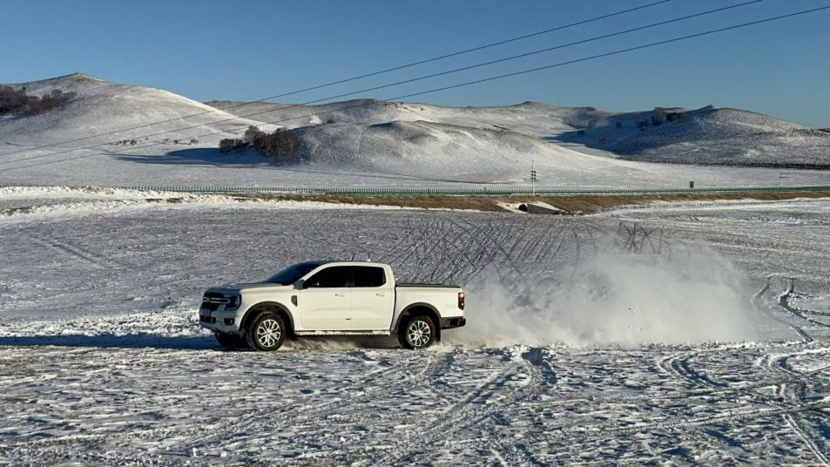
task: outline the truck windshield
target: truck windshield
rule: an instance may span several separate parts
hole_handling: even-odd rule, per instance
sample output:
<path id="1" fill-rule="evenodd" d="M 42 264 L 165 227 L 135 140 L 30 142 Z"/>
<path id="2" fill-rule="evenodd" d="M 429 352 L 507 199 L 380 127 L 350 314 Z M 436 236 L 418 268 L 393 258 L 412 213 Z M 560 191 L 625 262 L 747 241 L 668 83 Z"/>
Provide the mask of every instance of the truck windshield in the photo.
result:
<path id="1" fill-rule="evenodd" d="M 283 285 L 291 285 L 304 276 L 321 265 L 326 264 L 325 262 L 304 262 L 289 267 L 283 270 L 266 280 L 265 282 Z"/>

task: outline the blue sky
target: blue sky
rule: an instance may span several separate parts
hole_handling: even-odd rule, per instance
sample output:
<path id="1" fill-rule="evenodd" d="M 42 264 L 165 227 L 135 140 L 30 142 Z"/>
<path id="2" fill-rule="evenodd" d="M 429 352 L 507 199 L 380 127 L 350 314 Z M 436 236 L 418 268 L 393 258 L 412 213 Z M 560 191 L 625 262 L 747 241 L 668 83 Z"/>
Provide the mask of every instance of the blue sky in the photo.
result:
<path id="1" fill-rule="evenodd" d="M 217 99 L 251 100 L 472 47 L 647 3 L 654 0 L 352 0 L 123 1 L 101 0 L 56 1 L 46 0 L 0 0 L 0 18 L 4 18 L 0 49 L 0 82 L 21 82 L 79 72 L 114 81 L 162 88 L 202 101 Z M 830 12 L 826 12 L 491 83 L 422 96 L 415 100 L 446 105 L 506 105 L 531 100 L 570 106 L 593 106 L 615 111 L 648 109 L 657 106 L 699 107 L 710 104 L 754 110 L 811 126 L 830 127 L 830 27 Z M 586 56 L 681 35 L 808 8 L 830 5 L 830 0 L 767 0 L 755 5 L 712 16 L 409 85 L 368 93 L 359 97 L 387 98 L 431 88 Z M 741 0 L 677 0 L 647 10 L 366 80 L 293 96 L 284 101 L 302 102 L 560 44 L 736 3 Z"/>

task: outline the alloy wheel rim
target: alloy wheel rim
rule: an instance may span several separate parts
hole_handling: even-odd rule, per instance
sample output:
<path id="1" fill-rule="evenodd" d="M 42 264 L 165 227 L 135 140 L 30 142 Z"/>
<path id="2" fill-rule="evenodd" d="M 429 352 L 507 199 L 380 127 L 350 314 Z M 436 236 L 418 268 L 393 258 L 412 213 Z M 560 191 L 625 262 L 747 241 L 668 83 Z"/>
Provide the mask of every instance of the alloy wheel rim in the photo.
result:
<path id="1" fill-rule="evenodd" d="M 410 323 L 408 330 L 408 335 L 410 343 L 415 347 L 423 347 L 429 342 L 431 335 L 431 331 L 429 326 L 426 322 L 419 320 Z"/>
<path id="2" fill-rule="evenodd" d="M 272 347 L 278 343 L 281 336 L 281 329 L 279 323 L 273 319 L 266 319 L 259 324 L 257 328 L 257 340 L 263 347 Z"/>

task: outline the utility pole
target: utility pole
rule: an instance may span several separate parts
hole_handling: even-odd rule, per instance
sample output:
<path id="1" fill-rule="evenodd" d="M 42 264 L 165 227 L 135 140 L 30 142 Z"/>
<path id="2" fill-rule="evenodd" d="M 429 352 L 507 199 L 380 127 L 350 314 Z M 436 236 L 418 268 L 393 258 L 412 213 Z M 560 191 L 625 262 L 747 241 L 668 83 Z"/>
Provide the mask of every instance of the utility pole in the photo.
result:
<path id="1" fill-rule="evenodd" d="M 537 174 L 534 167 L 535 162 L 536 161 L 532 159 L 530 180 L 532 185 L 532 195 L 535 196 L 535 184 L 537 180 Z"/>

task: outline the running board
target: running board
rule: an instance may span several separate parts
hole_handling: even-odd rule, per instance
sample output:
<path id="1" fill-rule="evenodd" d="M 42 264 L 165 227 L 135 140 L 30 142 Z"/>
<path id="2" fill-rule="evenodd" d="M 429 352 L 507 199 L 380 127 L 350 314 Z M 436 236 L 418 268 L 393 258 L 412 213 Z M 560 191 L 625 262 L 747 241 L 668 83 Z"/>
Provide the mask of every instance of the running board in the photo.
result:
<path id="1" fill-rule="evenodd" d="M 392 333 L 388 330 L 381 330 L 379 331 L 295 331 L 294 335 L 301 336 L 388 336 Z"/>

